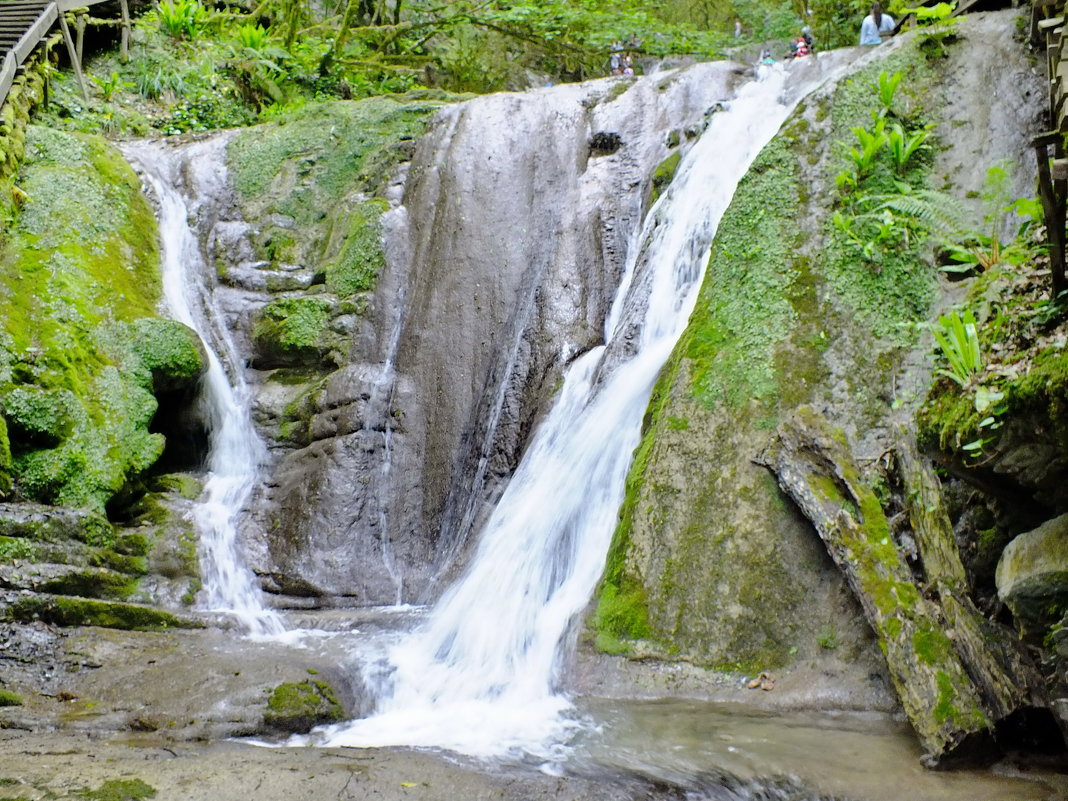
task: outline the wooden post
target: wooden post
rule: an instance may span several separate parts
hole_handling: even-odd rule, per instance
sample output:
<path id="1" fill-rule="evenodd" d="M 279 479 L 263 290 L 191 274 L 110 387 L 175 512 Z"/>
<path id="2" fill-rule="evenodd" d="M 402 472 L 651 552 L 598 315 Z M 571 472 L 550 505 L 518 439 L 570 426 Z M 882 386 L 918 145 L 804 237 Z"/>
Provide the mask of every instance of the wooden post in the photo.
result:
<path id="1" fill-rule="evenodd" d="M 79 64 L 81 64 L 83 59 L 84 45 L 84 34 L 86 26 L 86 16 L 83 12 L 76 15 L 76 50 Z"/>
<path id="2" fill-rule="evenodd" d="M 76 80 L 84 100 L 88 101 L 88 96 L 81 68 L 81 63 L 79 58 L 64 14 L 60 12 L 59 19 L 61 28 L 72 65 L 75 73 Z"/>
<path id="3" fill-rule="evenodd" d="M 1059 144 L 1064 135 L 1055 131 L 1034 138 L 1033 143 L 1037 158 L 1039 196 L 1043 209 L 1047 231 L 1051 271 L 1051 293 L 1054 298 L 1061 292 L 1068 289 L 1068 279 L 1065 262 L 1066 216 L 1066 207 L 1068 199 L 1068 181 L 1061 179 L 1055 179 L 1051 173 L 1048 146 L 1053 143 L 1056 150 L 1064 147 Z"/>
<path id="4" fill-rule="evenodd" d="M 120 58 L 123 63 L 129 62 L 129 46 L 131 34 L 131 24 L 129 11 L 128 0 L 121 0 L 120 5 L 121 9 L 122 25 L 120 54 Z"/>

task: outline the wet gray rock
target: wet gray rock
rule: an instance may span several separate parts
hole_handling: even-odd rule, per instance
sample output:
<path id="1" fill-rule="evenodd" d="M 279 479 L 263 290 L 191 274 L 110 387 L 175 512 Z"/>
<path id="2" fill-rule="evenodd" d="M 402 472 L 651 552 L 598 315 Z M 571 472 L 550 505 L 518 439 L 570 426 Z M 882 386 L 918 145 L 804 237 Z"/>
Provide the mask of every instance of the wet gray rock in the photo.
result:
<path id="1" fill-rule="evenodd" d="M 1068 514 L 1048 521 L 1036 529 L 1019 535 L 1006 546 L 997 567 L 996 578 L 999 599 L 1010 608 L 1022 633 L 1040 636 L 1068 610 Z"/>
<path id="2" fill-rule="evenodd" d="M 280 588 L 298 577 L 325 594 L 352 595 L 367 604 L 426 598 L 438 592 L 430 580 L 464 554 L 467 540 L 501 490 L 570 360 L 602 341 L 604 322 L 626 260 L 631 234 L 641 222 L 653 170 L 668 153 L 667 132 L 701 124 L 707 108 L 730 93 L 739 76 L 738 67 L 721 62 L 625 83 L 610 79 L 516 95 L 493 95 L 441 110 L 417 148 L 408 172 L 401 206 L 392 211 L 387 228 L 387 262 L 369 319 L 355 324 L 352 360 L 360 370 L 343 367 L 329 385 L 350 383 L 358 372 L 359 390 L 317 396 L 306 447 L 282 454 L 263 500 L 254 510 L 255 527 L 268 532 L 271 576 Z M 613 132 L 618 147 L 590 150 L 598 132 Z"/>

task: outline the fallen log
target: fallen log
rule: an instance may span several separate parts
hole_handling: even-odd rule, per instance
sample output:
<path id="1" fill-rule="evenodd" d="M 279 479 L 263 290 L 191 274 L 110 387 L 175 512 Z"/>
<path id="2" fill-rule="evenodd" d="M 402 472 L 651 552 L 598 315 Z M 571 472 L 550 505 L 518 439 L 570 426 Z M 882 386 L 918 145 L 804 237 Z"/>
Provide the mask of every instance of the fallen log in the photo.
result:
<path id="1" fill-rule="evenodd" d="M 929 464 L 920 456 L 911 440 L 901 437 L 895 447 L 897 472 L 901 480 L 912 529 L 921 559 L 927 593 L 940 604 L 947 626 L 947 632 L 970 675 L 979 687 L 987 714 L 995 722 L 1005 719 L 1020 709 L 1047 707 L 1042 678 L 1031 663 L 1021 654 L 1017 636 L 980 614 L 971 599 L 966 572 L 960 557 L 950 519 L 944 505 L 940 481 Z"/>
<path id="2" fill-rule="evenodd" d="M 811 408 L 803 407 L 779 426 L 774 437 L 756 461 L 773 471 L 780 485 L 812 523 L 858 599 L 883 651 L 894 687 L 925 752 L 924 763 L 933 767 L 950 756 L 965 756 L 989 748 L 995 723 L 1022 704 L 1024 692 L 1010 687 L 1014 677 L 1006 672 L 1003 660 L 988 655 L 979 615 L 965 595 L 966 582 L 949 523 L 942 512 L 935 525 L 924 521 L 933 516 L 929 484 L 906 457 L 915 501 L 910 504 L 918 547 L 924 560 L 930 560 L 936 598 L 918 581 L 894 539 L 879 499 L 861 477 L 842 431 L 834 429 Z"/>

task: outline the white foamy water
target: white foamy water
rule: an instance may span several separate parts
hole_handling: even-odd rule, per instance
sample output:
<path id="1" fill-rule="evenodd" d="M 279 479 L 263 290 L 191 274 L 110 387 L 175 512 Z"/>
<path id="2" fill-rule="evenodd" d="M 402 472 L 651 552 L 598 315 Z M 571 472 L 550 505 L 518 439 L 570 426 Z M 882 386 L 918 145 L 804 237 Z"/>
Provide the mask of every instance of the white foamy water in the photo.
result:
<path id="1" fill-rule="evenodd" d="M 482 533 L 467 573 L 443 596 L 421 627 L 389 648 L 384 661 L 367 668 L 365 680 L 378 686 L 377 712 L 368 718 L 326 728 L 294 741 L 336 746 L 435 746 L 477 756 L 500 756 L 525 752 L 550 759 L 577 724 L 566 715 L 572 704 L 558 689 L 559 651 L 570 624 L 586 605 L 601 573 L 624 493 L 624 483 L 654 380 L 681 334 L 694 305 L 715 230 L 740 179 L 804 92 L 783 101 L 786 74 L 779 68 L 742 88 L 727 110 L 714 115 L 706 132 L 682 161 L 669 190 L 650 213 L 609 318 L 608 345 L 588 352 L 572 364 L 554 407 L 535 433 L 532 443 Z M 640 332 L 631 357 L 601 367 L 613 337 L 637 320 Z"/>
<path id="2" fill-rule="evenodd" d="M 193 176 L 223 185 L 222 140 L 210 140 L 179 151 L 160 144 L 137 143 L 124 146 L 125 155 L 138 168 L 158 199 L 164 297 L 170 316 L 196 331 L 206 346 L 209 366 L 202 383 L 199 401 L 208 426 L 210 445 L 205 486 L 194 512 L 194 522 L 199 536 L 201 569 L 204 586 L 201 605 L 204 610 L 232 615 L 249 635 L 261 637 L 280 634 L 286 629 L 279 614 L 265 608 L 253 574 L 243 563 L 237 547 L 237 521 L 259 476 L 266 449 L 253 427 L 249 412 L 249 388 L 244 380 L 232 338 L 217 307 L 207 277 L 214 273 L 204 262 L 203 252 L 189 222 L 196 201 L 185 197 L 177 188 L 184 160 L 187 166 L 186 181 Z M 195 173 L 195 162 L 209 166 L 209 175 Z"/>

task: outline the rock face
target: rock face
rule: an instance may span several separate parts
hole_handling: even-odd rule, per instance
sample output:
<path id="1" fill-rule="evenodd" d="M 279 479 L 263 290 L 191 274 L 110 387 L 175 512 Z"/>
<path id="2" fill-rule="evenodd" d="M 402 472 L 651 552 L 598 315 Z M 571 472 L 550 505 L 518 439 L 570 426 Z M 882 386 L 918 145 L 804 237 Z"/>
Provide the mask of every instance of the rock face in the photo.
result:
<path id="1" fill-rule="evenodd" d="M 383 216 L 387 257 L 372 303 L 360 321 L 351 354 L 307 399 L 307 439 L 280 457 L 266 498 L 254 514 L 269 536 L 271 572 L 280 587 L 289 591 L 349 595 L 369 604 L 423 599 L 437 592 L 428 581 L 451 564 L 513 470 L 531 429 L 546 408 L 562 370 L 572 358 L 602 341 L 604 321 L 648 197 L 650 178 L 657 164 L 703 125 L 707 110 L 730 93 L 740 74 L 737 67 L 716 63 L 634 81 L 608 80 L 514 95 L 493 95 L 438 111 L 412 159 L 400 204 Z M 611 140 L 616 149 L 596 145 Z"/>
<path id="2" fill-rule="evenodd" d="M 997 567 L 996 578 L 999 599 L 1009 607 L 1023 633 L 1042 635 L 1068 611 L 1068 515 L 1062 515 L 1045 523 L 1036 529 L 1021 534 L 1006 546 Z"/>
<path id="3" fill-rule="evenodd" d="M 904 37 L 863 56 L 850 77 L 810 97 L 751 169 L 719 228 L 698 309 L 655 390 L 593 624 L 601 648 L 755 671 L 826 656 L 830 638 L 871 658 L 867 635 L 811 530 L 752 460 L 767 441 L 769 429 L 801 404 L 810 403 L 846 435 L 861 466 L 873 468 L 890 442 L 894 424 L 906 423 L 931 368 L 923 362 L 926 345 L 904 330 L 927 317 L 943 290 L 926 255 L 902 242 L 876 264 L 868 260 L 830 224 L 836 199 L 835 177 L 845 166 L 842 156 L 853 126 L 868 126 L 880 104 L 874 88 L 880 72 L 904 74 L 900 113 L 939 124 L 942 141 L 953 142 L 957 105 L 975 94 L 979 83 L 999 96 L 1030 97 L 1021 114 L 1038 126 L 1040 88 L 1012 34 L 1012 16 L 1003 13 L 961 21 L 961 37 L 981 39 L 1006 58 L 1006 74 L 976 78 L 966 47 L 953 51 L 933 69 L 924 54 L 925 39 Z M 979 188 L 985 168 L 1004 158 L 1024 159 L 1029 131 L 1024 124 L 996 136 L 969 139 L 967 160 L 977 169 L 966 171 L 958 156 L 922 166 L 962 195 Z"/>

